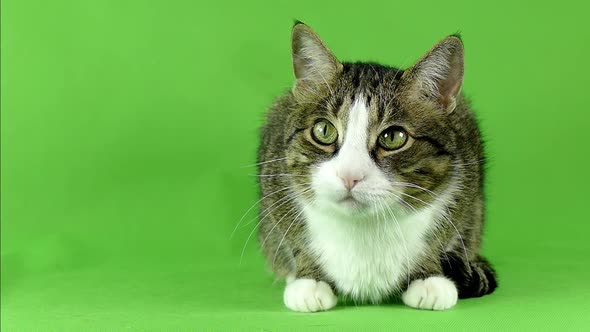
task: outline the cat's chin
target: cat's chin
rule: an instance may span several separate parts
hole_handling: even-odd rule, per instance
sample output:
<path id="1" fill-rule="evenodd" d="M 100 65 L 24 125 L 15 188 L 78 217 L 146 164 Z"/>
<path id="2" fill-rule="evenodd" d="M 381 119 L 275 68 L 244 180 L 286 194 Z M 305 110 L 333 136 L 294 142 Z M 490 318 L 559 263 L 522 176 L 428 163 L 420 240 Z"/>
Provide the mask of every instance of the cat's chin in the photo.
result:
<path id="1" fill-rule="evenodd" d="M 368 205 L 350 196 L 348 196 L 336 202 L 336 205 L 341 209 L 353 212 L 354 211 L 359 211 L 361 212 L 368 209 Z"/>
<path id="2" fill-rule="evenodd" d="M 362 201 L 350 197 L 345 198 L 336 200 L 325 201 L 318 205 L 321 209 L 328 213 L 333 214 L 339 214 L 345 216 L 366 216 L 370 215 L 374 213 L 372 205 Z"/>
<path id="3" fill-rule="evenodd" d="M 397 202 L 389 200 L 387 197 L 367 197 L 362 196 L 354 197 L 348 195 L 344 197 L 318 197 L 312 205 L 314 209 L 323 213 L 345 217 L 344 219 L 350 219 L 348 218 L 367 220 L 367 218 L 374 220 L 380 220 L 390 213 L 395 213 L 396 216 L 402 216 L 406 211 Z"/>

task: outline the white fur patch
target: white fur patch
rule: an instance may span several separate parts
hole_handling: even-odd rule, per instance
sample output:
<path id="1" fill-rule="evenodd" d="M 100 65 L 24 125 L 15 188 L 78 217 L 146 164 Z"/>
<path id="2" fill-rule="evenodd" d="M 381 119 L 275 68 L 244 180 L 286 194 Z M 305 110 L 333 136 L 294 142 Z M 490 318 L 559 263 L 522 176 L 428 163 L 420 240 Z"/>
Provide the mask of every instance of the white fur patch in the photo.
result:
<path id="1" fill-rule="evenodd" d="M 401 212 L 396 201 L 388 191 L 392 188 L 390 182 L 369 156 L 367 137 L 369 113 L 360 95 L 356 102 L 351 108 L 343 145 L 335 158 L 320 165 L 312 176 L 312 185 L 316 198 L 314 204 L 300 204 L 307 207 L 304 210 L 308 232 L 308 243 L 318 258 L 319 264 L 323 271 L 335 284 L 340 293 L 361 301 L 379 302 L 410 283 L 406 276 L 414 269 L 416 264 L 429 250 L 429 246 L 424 239 L 426 234 L 437 226 L 437 221 L 443 217 L 450 197 L 454 189 L 452 185 L 430 206 L 410 214 Z M 363 179 L 349 192 L 341 178 L 344 173 Z M 344 199 L 350 194 L 355 200 Z M 360 205 L 362 212 L 357 212 Z"/>
<path id="2" fill-rule="evenodd" d="M 306 213 L 310 245 L 319 258 L 322 269 L 335 283 L 337 287 L 343 294 L 348 295 L 357 300 L 377 303 L 409 282 L 404 276 L 413 269 L 415 264 L 429 248 L 423 238 L 427 231 L 435 225 L 434 218 L 436 210 L 426 208 L 420 212 L 396 220 L 392 217 L 381 218 L 374 216 L 345 218 L 341 216 L 326 213 L 318 209 L 308 208 Z"/>
<path id="3" fill-rule="evenodd" d="M 288 282 L 284 292 L 284 303 L 290 310 L 301 312 L 314 312 L 326 310 L 333 308 L 337 303 L 337 298 L 328 284 L 322 281 L 318 281 L 311 279 L 295 279 Z"/>
<path id="4" fill-rule="evenodd" d="M 345 206 L 334 206 L 333 203 L 338 201 L 350 194 L 360 202 L 370 203 L 376 195 L 383 194 L 389 186 L 389 182 L 374 163 L 370 157 L 367 145 L 367 135 L 369 120 L 369 113 L 361 95 L 351 107 L 343 143 L 336 157 L 322 164 L 312 176 L 312 186 L 319 199 L 319 204 L 339 209 L 345 214 L 349 212 Z M 343 181 L 344 178 L 363 179 L 349 192 Z"/>
<path id="5" fill-rule="evenodd" d="M 444 310 L 452 308 L 457 303 L 458 297 L 457 289 L 454 283 L 450 280 L 441 276 L 436 276 L 423 279 L 414 280 L 406 292 L 402 295 L 402 299 L 405 304 L 413 308 L 433 310 Z"/>

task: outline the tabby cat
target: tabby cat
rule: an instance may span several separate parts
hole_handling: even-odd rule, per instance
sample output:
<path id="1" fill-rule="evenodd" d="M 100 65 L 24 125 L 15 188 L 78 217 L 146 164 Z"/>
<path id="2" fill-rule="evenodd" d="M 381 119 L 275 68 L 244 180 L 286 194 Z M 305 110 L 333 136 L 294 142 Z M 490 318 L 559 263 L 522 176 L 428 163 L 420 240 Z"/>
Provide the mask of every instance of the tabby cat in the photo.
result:
<path id="1" fill-rule="evenodd" d="M 279 98 L 270 109 L 263 127 L 257 165 L 262 197 L 258 239 L 270 266 L 278 277 L 285 278 L 284 303 L 291 310 L 305 312 L 328 310 L 337 304 L 337 295 L 357 302 L 381 303 L 399 298 L 408 306 L 421 309 L 444 310 L 453 307 L 459 298 L 479 297 L 493 292 L 497 285 L 494 269 L 480 253 L 484 211 L 483 185 L 484 157 L 478 126 L 468 103 L 461 93 L 464 70 L 464 45 L 458 35 L 452 35 L 439 42 L 414 65 L 404 70 L 371 63 L 350 63 L 338 61 L 317 34 L 305 24 L 297 22 L 292 29 L 292 59 L 296 81 L 292 90 Z"/>

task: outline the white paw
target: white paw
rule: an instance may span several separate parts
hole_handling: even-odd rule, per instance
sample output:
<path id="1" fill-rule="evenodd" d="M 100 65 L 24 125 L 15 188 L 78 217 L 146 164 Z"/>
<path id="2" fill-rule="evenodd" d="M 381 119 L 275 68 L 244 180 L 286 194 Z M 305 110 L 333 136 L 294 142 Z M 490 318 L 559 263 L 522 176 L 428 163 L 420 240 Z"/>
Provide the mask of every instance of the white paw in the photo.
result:
<path id="1" fill-rule="evenodd" d="M 438 276 L 422 279 L 414 280 L 406 291 L 402 296 L 402 300 L 406 305 L 414 308 L 434 310 L 445 310 L 451 308 L 457 303 L 458 295 L 457 289 L 454 283 L 450 280 L 444 277 Z"/>
<path id="2" fill-rule="evenodd" d="M 311 279 L 296 279 L 291 281 L 289 280 L 284 292 L 284 303 L 290 310 L 301 312 L 314 312 L 326 310 L 334 307 L 337 303 L 337 298 L 328 284 L 322 281 L 318 281 Z"/>

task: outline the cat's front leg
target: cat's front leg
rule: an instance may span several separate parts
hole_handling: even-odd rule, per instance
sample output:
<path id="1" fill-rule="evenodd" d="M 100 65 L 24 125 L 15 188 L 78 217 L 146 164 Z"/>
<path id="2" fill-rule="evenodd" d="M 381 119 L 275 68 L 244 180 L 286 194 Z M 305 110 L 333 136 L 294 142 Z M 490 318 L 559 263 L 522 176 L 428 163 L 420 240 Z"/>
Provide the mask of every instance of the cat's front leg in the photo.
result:
<path id="1" fill-rule="evenodd" d="M 439 264 L 432 262 L 425 270 L 418 274 L 414 275 L 408 287 L 402 295 L 402 299 L 405 305 L 413 308 L 431 310 L 446 310 L 452 308 L 457 303 L 458 297 L 458 291 L 454 282 L 450 279 L 443 275 Z"/>
<path id="2" fill-rule="evenodd" d="M 323 281 L 310 278 L 303 278 L 287 277 L 287 285 L 284 292 L 284 303 L 290 310 L 301 312 L 313 312 L 329 310 L 337 304 L 337 297 L 329 284 Z"/>
<path id="3" fill-rule="evenodd" d="M 294 262 L 292 272 L 286 275 L 286 286 L 283 297 L 284 303 L 290 310 L 301 312 L 315 312 L 328 310 L 336 306 L 338 299 L 332 287 L 326 280 L 319 266 L 314 258 L 305 248 L 293 246 L 294 250 L 291 251 Z"/>

